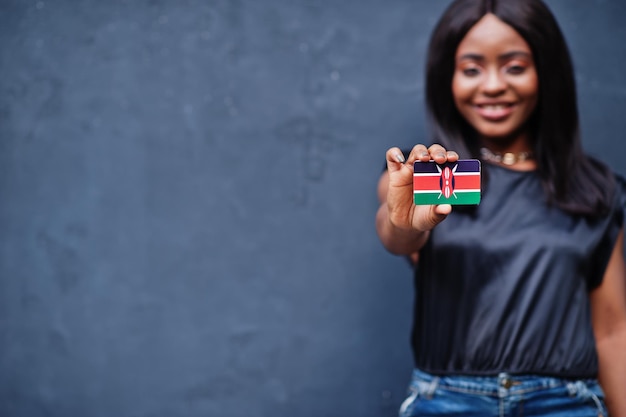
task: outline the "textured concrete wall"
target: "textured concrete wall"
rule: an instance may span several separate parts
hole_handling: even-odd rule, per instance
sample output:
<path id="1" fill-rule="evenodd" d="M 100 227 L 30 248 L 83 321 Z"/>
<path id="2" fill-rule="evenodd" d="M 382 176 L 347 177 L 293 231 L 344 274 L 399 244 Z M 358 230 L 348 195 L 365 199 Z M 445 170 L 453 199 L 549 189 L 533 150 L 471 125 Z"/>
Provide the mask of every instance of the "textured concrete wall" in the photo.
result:
<path id="1" fill-rule="evenodd" d="M 408 342 L 412 298 L 409 268 L 402 260 L 385 253 L 374 234 L 375 186 L 386 147 L 411 144 L 424 138 L 422 66 L 428 34 L 445 3 L 424 0 L 362 1 L 201 0 L 72 1 L 0 0 L 0 416 L 6 417 L 395 416 L 412 368 Z M 622 0 L 551 0 L 568 38 L 577 65 L 585 146 L 625 175 L 626 88 L 625 11 Z"/>

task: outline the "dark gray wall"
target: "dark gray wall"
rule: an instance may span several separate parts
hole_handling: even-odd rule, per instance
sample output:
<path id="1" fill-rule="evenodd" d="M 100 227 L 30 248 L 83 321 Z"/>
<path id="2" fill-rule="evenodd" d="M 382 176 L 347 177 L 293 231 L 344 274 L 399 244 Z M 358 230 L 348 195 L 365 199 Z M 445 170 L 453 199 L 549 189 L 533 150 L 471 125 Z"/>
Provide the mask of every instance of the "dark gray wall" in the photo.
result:
<path id="1" fill-rule="evenodd" d="M 201 0 L 28 1 L 0 0 L 0 417 L 92 417 L 395 416 L 412 368 L 408 343 L 412 296 L 409 270 L 405 262 L 386 253 L 375 236 L 376 182 L 388 146 L 411 144 L 424 138 L 422 75 L 427 36 L 445 3 L 428 0 L 359 1 Z M 551 0 L 568 39 L 576 62 L 585 146 L 625 175 L 626 87 L 625 6 L 621 0 Z"/>

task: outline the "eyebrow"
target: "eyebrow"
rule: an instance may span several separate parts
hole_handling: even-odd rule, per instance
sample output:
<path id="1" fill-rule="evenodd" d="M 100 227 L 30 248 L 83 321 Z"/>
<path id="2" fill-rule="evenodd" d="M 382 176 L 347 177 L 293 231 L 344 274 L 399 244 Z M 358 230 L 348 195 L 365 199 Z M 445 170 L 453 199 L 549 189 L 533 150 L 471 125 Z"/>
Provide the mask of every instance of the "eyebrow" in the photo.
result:
<path id="1" fill-rule="evenodd" d="M 530 58 L 533 56 L 529 53 L 524 51 L 511 51 L 498 56 L 498 60 L 506 60 L 515 58 L 517 57 Z M 466 60 L 483 61 L 486 59 L 483 55 L 471 53 L 467 53 L 469 54 L 464 54 L 459 57 L 458 61 Z"/>

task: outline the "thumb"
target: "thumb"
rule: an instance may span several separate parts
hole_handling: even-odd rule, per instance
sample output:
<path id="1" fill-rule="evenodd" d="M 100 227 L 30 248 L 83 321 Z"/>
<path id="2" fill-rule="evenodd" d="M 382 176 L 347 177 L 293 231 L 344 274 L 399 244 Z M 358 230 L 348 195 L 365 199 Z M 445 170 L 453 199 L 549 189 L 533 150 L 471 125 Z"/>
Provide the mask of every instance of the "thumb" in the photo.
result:
<path id="1" fill-rule="evenodd" d="M 439 205 L 435 205 L 434 208 L 434 213 L 439 216 L 443 216 L 442 221 L 449 214 L 450 214 L 452 210 L 452 206 L 449 204 L 443 204 Z"/>
<path id="2" fill-rule="evenodd" d="M 431 216 L 432 224 L 431 230 L 436 226 L 444 220 L 445 220 L 452 210 L 452 206 L 449 204 L 443 204 L 439 205 L 432 206 L 432 212 L 431 210 L 432 218 Z"/>
<path id="3" fill-rule="evenodd" d="M 400 149 L 396 147 L 391 147 L 386 153 L 387 169 L 388 167 L 389 172 L 394 172 L 402 169 L 402 167 L 406 161 L 405 157 Z"/>
<path id="4" fill-rule="evenodd" d="M 414 223 L 414 227 L 419 230 L 426 231 L 434 229 L 438 224 L 445 220 L 452 210 L 452 206 L 448 204 L 440 204 L 442 205 L 420 206 L 424 209 L 415 210 Z"/>

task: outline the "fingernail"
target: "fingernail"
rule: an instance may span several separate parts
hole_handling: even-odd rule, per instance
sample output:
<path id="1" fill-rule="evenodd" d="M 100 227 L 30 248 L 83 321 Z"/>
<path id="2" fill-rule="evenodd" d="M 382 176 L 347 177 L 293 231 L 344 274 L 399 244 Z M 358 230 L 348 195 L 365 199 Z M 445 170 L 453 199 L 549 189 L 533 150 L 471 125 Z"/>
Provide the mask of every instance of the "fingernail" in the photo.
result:
<path id="1" fill-rule="evenodd" d="M 428 152 L 422 152 L 420 155 L 420 157 L 425 157 L 429 156 Z"/>
<path id="2" fill-rule="evenodd" d="M 405 159 L 403 155 L 399 153 L 396 153 L 395 156 L 395 158 L 398 162 L 403 163 L 405 162 Z"/>
<path id="3" fill-rule="evenodd" d="M 441 158 L 445 157 L 445 154 L 444 153 L 438 153 L 434 156 L 437 157 Z"/>

